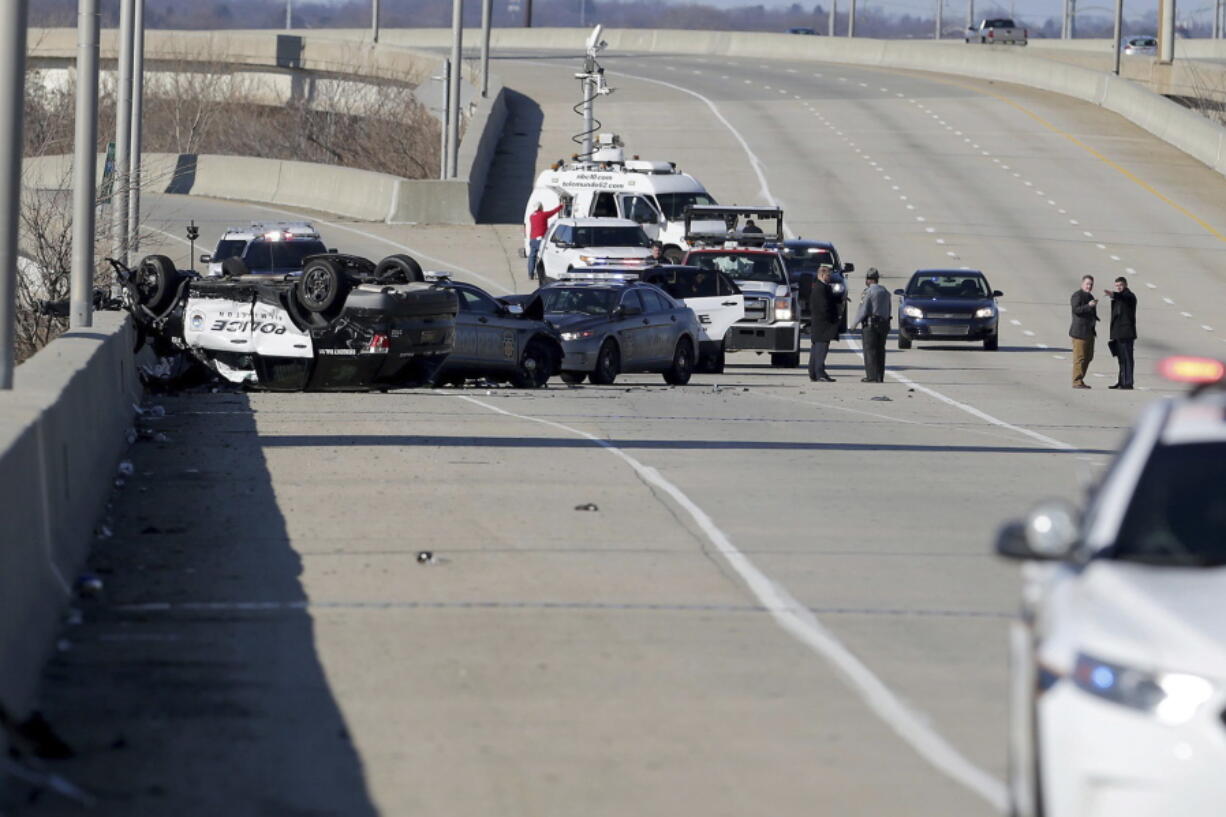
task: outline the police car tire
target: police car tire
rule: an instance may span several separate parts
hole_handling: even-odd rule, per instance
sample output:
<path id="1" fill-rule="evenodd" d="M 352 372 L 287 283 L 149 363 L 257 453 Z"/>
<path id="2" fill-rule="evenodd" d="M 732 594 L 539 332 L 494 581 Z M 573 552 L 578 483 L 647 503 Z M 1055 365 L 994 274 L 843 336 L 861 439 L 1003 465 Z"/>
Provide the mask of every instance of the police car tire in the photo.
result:
<path id="1" fill-rule="evenodd" d="M 664 381 L 671 385 L 687 385 L 694 371 L 694 360 L 693 345 L 688 338 L 680 338 L 675 349 L 672 366 L 663 373 Z"/>
<path id="2" fill-rule="evenodd" d="M 994 334 L 984 339 L 983 347 L 985 350 L 994 351 L 998 349 L 998 334 Z"/>
<path id="3" fill-rule="evenodd" d="M 611 340 L 606 340 L 599 350 L 595 368 L 589 375 L 590 382 L 597 385 L 610 385 L 614 383 L 620 370 L 620 354 L 616 343 Z"/>
<path id="4" fill-rule="evenodd" d="M 339 303 L 345 296 L 345 278 L 339 265 L 331 259 L 319 258 L 308 262 L 301 275 L 295 288 L 295 296 L 304 309 L 316 313 L 327 312 Z"/>
<path id="5" fill-rule="evenodd" d="M 180 278 L 173 260 L 163 255 L 150 255 L 141 260 L 139 267 L 137 280 L 143 303 L 151 312 L 160 313 L 169 305 L 177 292 Z"/>
<path id="6" fill-rule="evenodd" d="M 512 376 L 512 384 L 517 388 L 535 389 L 544 386 L 548 380 L 552 369 L 552 356 L 547 346 L 539 340 L 533 339 L 527 344 L 518 369 Z"/>
<path id="7" fill-rule="evenodd" d="M 376 267 L 374 272 L 376 280 L 380 283 L 400 283 L 421 282 L 425 280 L 423 271 L 419 263 L 410 256 L 403 254 L 394 254 L 383 259 Z"/>
<path id="8" fill-rule="evenodd" d="M 800 352 L 788 352 L 786 353 L 771 353 L 771 363 L 772 367 L 781 368 L 797 368 L 800 364 Z"/>
<path id="9" fill-rule="evenodd" d="M 901 350 L 906 350 L 912 348 L 912 341 L 901 334 L 899 334 L 898 339 L 898 348 Z"/>
<path id="10" fill-rule="evenodd" d="M 705 373 L 720 374 L 724 373 L 726 364 L 726 350 L 721 346 L 718 352 L 711 353 L 701 358 L 697 370 Z"/>

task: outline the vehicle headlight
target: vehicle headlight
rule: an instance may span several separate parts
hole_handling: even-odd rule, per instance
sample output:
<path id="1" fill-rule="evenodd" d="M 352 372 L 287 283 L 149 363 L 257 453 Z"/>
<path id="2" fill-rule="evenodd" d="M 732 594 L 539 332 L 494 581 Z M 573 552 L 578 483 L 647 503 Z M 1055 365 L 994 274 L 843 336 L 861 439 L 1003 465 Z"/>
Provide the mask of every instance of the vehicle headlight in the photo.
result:
<path id="1" fill-rule="evenodd" d="M 904 306 L 901 311 L 904 316 L 918 319 L 922 319 L 924 315 L 923 311 L 919 308 L 914 306 Z"/>
<path id="2" fill-rule="evenodd" d="M 791 321 L 793 315 L 792 300 L 790 296 L 774 298 L 774 315 L 776 320 L 783 321 Z"/>
<path id="3" fill-rule="evenodd" d="M 1072 678 L 1078 688 L 1092 695 L 1129 708 L 1151 713 L 1159 720 L 1169 725 L 1185 723 L 1193 717 L 1197 710 L 1214 695 L 1214 686 L 1210 681 L 1195 675 L 1180 673 L 1151 673 L 1107 662 L 1085 654 L 1078 654 Z"/>
<path id="4" fill-rule="evenodd" d="M 995 307 L 990 306 L 986 306 L 976 310 L 974 314 L 974 318 L 992 318 L 996 313 Z"/>
<path id="5" fill-rule="evenodd" d="M 837 294 L 842 294 L 845 290 L 845 284 L 836 282 L 829 285 L 833 292 Z"/>
<path id="6" fill-rule="evenodd" d="M 563 332 L 559 335 L 563 341 L 572 341 L 589 338 L 596 334 L 594 330 L 580 330 L 582 331 L 568 332 Z"/>

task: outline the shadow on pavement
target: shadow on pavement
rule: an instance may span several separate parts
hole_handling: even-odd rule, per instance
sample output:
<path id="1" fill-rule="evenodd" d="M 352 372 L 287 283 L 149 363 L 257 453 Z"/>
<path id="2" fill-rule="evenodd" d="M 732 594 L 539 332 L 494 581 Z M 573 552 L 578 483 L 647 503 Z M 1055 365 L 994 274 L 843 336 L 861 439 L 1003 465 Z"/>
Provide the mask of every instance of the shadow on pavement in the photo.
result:
<path id="1" fill-rule="evenodd" d="M 101 598 L 79 603 L 85 621 L 64 631 L 62 649 L 46 666 L 42 710 L 77 755 L 48 766 L 96 796 L 98 807 L 86 812 L 67 800 L 45 792 L 13 813 L 19 815 L 88 814 L 134 817 L 216 817 L 220 815 L 375 815 L 361 763 L 317 655 L 312 619 L 305 610 L 243 611 L 249 601 L 305 602 L 299 558 L 290 545 L 247 395 L 231 393 L 162 398 L 167 416 L 140 422 L 170 438 L 165 442 L 139 442 L 128 453 L 135 470 L 114 498 L 113 538 L 96 543 L 88 567 L 106 583 Z M 209 611 L 157 611 L 158 604 L 222 602 Z M 141 613 L 119 609 L 130 604 L 144 605 Z"/>
<path id="2" fill-rule="evenodd" d="M 523 93 L 507 88 L 504 93 L 508 110 L 507 119 L 489 171 L 478 219 L 478 223 L 522 223 L 525 208 L 535 180 L 543 113 L 539 105 Z"/>
<path id="3" fill-rule="evenodd" d="M 621 449 L 689 450 L 856 451 L 871 451 L 1018 454 L 1110 454 L 1114 451 L 1089 449 L 1057 450 L 1036 446 L 945 445 L 734 440 L 676 440 L 618 439 L 609 439 L 610 444 Z M 262 437 L 261 444 L 266 447 L 397 447 L 404 446 L 555 449 L 590 448 L 594 443 L 582 438 L 495 437 L 408 435 L 367 436 L 363 435 L 276 435 Z"/>

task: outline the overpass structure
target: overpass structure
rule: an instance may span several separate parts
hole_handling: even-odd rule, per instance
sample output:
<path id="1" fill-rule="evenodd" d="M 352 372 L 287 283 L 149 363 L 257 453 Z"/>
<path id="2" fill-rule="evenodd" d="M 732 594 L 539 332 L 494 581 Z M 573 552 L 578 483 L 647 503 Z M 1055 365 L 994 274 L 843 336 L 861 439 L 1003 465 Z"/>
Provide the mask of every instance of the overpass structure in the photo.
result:
<path id="1" fill-rule="evenodd" d="M 855 338 L 831 353 L 838 382 L 820 390 L 799 372 L 771 370 L 749 355 L 734 356 L 727 375 L 671 390 L 640 376 L 612 386 L 521 392 L 499 389 L 359 395 L 197 394 L 153 397 L 135 417 L 136 387 L 123 322 L 65 337 L 19 369 L 18 390 L 1 396 L 5 493 L 13 502 L 0 605 L 5 605 L 0 701 L 19 717 L 35 706 L 39 659 L 61 639 L 42 684 L 42 708 L 79 753 L 56 768 L 116 814 L 217 813 L 241 801 L 260 811 L 371 814 L 749 813 L 991 814 L 1003 807 L 1007 625 L 1016 600 L 1016 578 L 987 554 L 995 524 L 1045 495 L 1078 496 L 1117 445 L 1136 411 L 1167 388 L 1147 372 L 1171 350 L 1222 354 L 1223 187 L 1219 129 L 1159 97 L 1090 68 L 967 47 L 702 32 L 611 32 L 606 68 L 615 92 L 598 116 L 644 157 L 676 159 L 723 203 L 782 203 L 796 234 L 831 239 L 858 268 L 878 267 L 892 290 L 916 267 L 982 268 L 1004 296 L 1000 353 L 925 346 L 889 354 L 887 385 L 860 384 Z M 569 150 L 576 31 L 501 32 L 493 42 L 507 110 L 497 153 L 529 168 L 519 175 L 493 160 L 484 197 L 512 215 L 533 172 Z M 1141 300 L 1138 392 L 1069 391 L 1068 298 L 1082 274 L 1128 277 Z M 311 212 L 340 246 L 374 256 L 405 249 L 497 290 L 523 290 L 517 223 L 416 226 L 344 220 Z M 152 196 L 153 225 L 169 233 L 190 216 L 215 235 L 225 221 L 303 212 L 301 203 L 168 195 Z M 86 567 L 107 586 L 64 630 L 58 624 L 93 532 L 106 525 Z M 382 31 L 380 47 L 441 48 L 441 33 Z M 17 813 L 60 813 L 67 804 L 47 796 Z M 120 455 L 133 465 L 120 488 L 109 480 Z M 1110 383 L 1112 363 L 1094 363 L 1094 387 Z M 129 421 L 145 439 L 121 455 Z"/>

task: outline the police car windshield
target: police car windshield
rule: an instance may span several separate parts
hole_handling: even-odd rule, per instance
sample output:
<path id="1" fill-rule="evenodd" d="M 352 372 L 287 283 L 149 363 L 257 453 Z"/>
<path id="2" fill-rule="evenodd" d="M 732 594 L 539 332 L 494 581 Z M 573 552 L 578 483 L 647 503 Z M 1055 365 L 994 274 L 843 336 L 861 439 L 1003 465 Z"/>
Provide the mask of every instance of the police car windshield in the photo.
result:
<path id="1" fill-rule="evenodd" d="M 321 241 L 313 240 L 271 241 L 257 240 L 251 243 L 244 259 L 249 269 L 253 271 L 280 270 L 302 270 L 304 258 L 311 255 L 326 253 L 327 249 Z"/>
<path id="2" fill-rule="evenodd" d="M 646 247 L 650 245 L 650 241 L 644 231 L 639 227 L 618 227 L 578 226 L 574 230 L 572 243 L 577 247 Z"/>
<path id="3" fill-rule="evenodd" d="M 716 269 L 724 272 L 735 281 L 756 281 L 772 283 L 788 283 L 786 273 L 782 270 L 774 253 L 701 252 L 690 256 L 686 263 L 707 269 Z"/>
<path id="4" fill-rule="evenodd" d="M 989 297 L 986 282 L 982 276 L 974 275 L 958 275 L 936 275 L 916 276 L 911 279 L 905 294 L 908 296 L 934 298 L 956 298 L 983 299 Z"/>
<path id="5" fill-rule="evenodd" d="M 594 316 L 608 315 L 618 303 L 621 291 L 609 288 L 565 287 L 552 286 L 539 290 L 545 313 L 562 314 L 580 314 Z"/>
<path id="6" fill-rule="evenodd" d="M 690 205 L 713 205 L 717 203 L 712 197 L 705 193 L 657 193 L 656 197 L 665 219 L 670 221 L 683 219 L 684 215 L 684 208 Z"/>
<path id="7" fill-rule="evenodd" d="M 1179 566 L 1226 566 L 1226 491 L 1220 490 L 1226 479 L 1226 442 L 1194 443 L 1156 446 L 1137 484 L 1131 504 L 1122 521 L 1117 541 L 1108 553 L 1115 559 L 1156 565 Z"/>
<path id="8" fill-rule="evenodd" d="M 247 244 L 246 240 L 221 240 L 218 244 L 217 248 L 213 255 L 212 260 L 216 262 L 222 261 L 228 258 L 241 255 Z"/>

